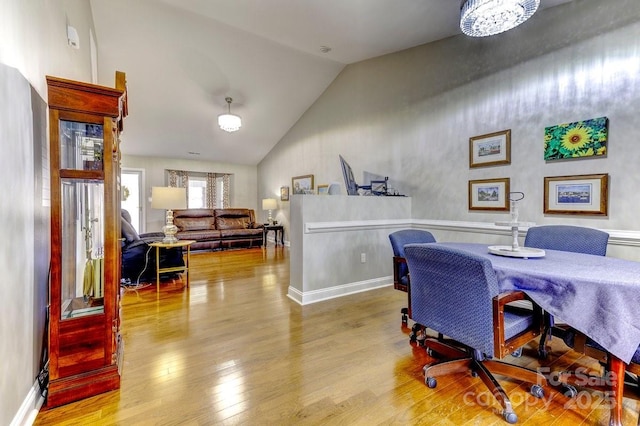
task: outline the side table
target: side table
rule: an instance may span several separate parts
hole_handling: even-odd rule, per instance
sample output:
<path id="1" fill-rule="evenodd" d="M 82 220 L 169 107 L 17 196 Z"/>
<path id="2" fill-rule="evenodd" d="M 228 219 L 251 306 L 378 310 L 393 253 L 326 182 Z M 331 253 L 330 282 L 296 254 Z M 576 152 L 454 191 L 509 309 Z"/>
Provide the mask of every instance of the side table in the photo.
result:
<path id="1" fill-rule="evenodd" d="M 159 293 L 160 279 L 160 273 L 165 272 L 184 272 L 186 275 L 186 287 L 189 288 L 189 274 L 190 252 L 190 245 L 196 242 L 195 240 L 179 240 L 175 243 L 155 242 L 148 244 L 152 247 L 156 247 L 156 279 L 157 293 Z M 160 266 L 160 248 L 175 248 L 177 247 L 187 247 L 187 252 L 185 266 L 162 268 Z"/>
<path id="2" fill-rule="evenodd" d="M 278 233 L 280 236 L 280 242 L 284 247 L 284 230 L 283 225 L 269 225 L 265 224 L 263 228 L 263 245 L 266 246 L 267 240 L 267 236 L 269 231 L 274 231 L 274 237 L 275 245 L 278 245 Z"/>

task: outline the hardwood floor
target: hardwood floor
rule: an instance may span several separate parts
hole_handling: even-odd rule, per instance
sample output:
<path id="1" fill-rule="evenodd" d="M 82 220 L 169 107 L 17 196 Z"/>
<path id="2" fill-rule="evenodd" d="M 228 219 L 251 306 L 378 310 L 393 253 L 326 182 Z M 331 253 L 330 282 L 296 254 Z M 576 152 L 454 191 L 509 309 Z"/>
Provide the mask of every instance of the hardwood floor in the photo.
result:
<path id="1" fill-rule="evenodd" d="M 389 287 L 301 307 L 286 296 L 289 279 L 289 249 L 271 246 L 262 248 L 214 252 L 192 253 L 191 286 L 187 289 L 180 280 L 163 283 L 158 295 L 154 285 L 125 293 L 123 300 L 123 333 L 125 344 L 121 389 L 39 413 L 35 425 L 246 425 L 388 425 L 506 425 L 499 413 L 499 406 L 477 378 L 462 374 L 439 378 L 437 389 L 427 389 L 421 367 L 432 360 L 423 350 L 409 345 L 408 330 L 401 329 L 400 308 L 406 305 L 406 294 Z M 608 409 L 601 394 L 583 391 L 574 401 L 548 388 L 544 398 L 539 400 L 529 395 L 527 384 L 501 379 L 522 425 L 608 425 Z M 575 364 L 597 369 L 597 362 L 565 351 L 564 345 L 554 338 L 552 355 L 543 364 L 554 370 L 566 369 Z M 625 398 L 624 424 L 635 424 L 640 406 L 635 400 Z M 508 361 L 537 368 L 534 345 L 526 348 L 521 358 L 508 357 Z"/>

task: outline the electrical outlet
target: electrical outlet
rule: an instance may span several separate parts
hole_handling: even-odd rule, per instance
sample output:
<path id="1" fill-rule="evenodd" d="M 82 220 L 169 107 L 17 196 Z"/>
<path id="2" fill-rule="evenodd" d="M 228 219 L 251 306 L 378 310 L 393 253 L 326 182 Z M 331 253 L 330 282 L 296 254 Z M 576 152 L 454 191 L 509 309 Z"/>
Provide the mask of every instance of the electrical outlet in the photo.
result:
<path id="1" fill-rule="evenodd" d="M 360 258 L 361 263 L 366 263 L 366 253 L 361 253 Z"/>

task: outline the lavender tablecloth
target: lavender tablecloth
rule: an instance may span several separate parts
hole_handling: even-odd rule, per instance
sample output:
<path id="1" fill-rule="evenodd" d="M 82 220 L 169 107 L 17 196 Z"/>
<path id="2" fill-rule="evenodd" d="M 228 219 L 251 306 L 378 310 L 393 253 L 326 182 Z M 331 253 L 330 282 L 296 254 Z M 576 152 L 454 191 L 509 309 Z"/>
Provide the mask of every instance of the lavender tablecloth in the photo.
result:
<path id="1" fill-rule="evenodd" d="M 640 263 L 616 258 L 550 250 L 545 250 L 546 256 L 539 258 L 515 258 L 489 254 L 487 245 L 468 243 L 437 243 L 445 246 L 457 248 L 486 257 L 491 261 L 502 290 L 521 290 L 545 310 L 596 341 L 608 351 L 628 364 L 640 344 Z"/>

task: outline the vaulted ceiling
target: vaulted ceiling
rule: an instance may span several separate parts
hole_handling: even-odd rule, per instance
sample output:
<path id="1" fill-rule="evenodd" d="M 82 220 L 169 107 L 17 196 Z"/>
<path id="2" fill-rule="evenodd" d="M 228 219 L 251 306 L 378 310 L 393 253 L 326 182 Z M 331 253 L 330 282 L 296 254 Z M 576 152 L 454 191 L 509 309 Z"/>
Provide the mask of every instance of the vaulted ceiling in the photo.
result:
<path id="1" fill-rule="evenodd" d="M 315 101 L 346 65 L 458 34 L 460 0 L 114 0 L 90 0 L 98 45 L 99 82 L 112 87 L 115 70 L 126 71 L 129 91 L 129 110 L 122 149 L 125 154 L 195 159 L 250 165 L 258 164 Z M 227 110 L 226 96 L 232 97 L 231 112 L 242 116 L 244 126 L 235 133 L 224 132 L 217 127 L 217 116 Z M 541 8 L 553 7 L 571 0 L 541 0 Z"/>

